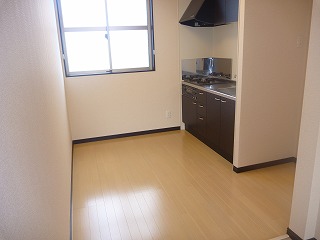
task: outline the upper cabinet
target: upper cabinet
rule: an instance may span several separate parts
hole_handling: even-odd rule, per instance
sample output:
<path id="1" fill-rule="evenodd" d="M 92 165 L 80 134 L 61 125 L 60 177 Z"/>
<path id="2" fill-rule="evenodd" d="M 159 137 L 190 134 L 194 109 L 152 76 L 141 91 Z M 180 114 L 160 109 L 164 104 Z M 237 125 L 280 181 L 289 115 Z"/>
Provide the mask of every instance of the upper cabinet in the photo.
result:
<path id="1" fill-rule="evenodd" d="M 225 17 L 226 21 L 225 21 L 226 23 L 237 22 L 238 20 L 238 14 L 239 4 L 239 0 L 226 0 L 226 13 Z"/>
<path id="2" fill-rule="evenodd" d="M 214 26 L 224 25 L 230 23 L 239 21 L 238 20 L 238 19 L 239 0 L 213 0 L 213 6 L 212 15 L 214 16 L 213 21 Z"/>
<path id="3" fill-rule="evenodd" d="M 212 8 L 211 13 L 213 17 L 213 22 L 214 26 L 222 25 L 226 24 L 226 0 L 212 0 L 213 4 Z"/>
<path id="4" fill-rule="evenodd" d="M 238 19 L 238 12 L 239 0 L 192 0 L 179 21 L 181 24 L 193 27 L 212 27 L 227 24 L 232 22 L 236 22 Z"/>

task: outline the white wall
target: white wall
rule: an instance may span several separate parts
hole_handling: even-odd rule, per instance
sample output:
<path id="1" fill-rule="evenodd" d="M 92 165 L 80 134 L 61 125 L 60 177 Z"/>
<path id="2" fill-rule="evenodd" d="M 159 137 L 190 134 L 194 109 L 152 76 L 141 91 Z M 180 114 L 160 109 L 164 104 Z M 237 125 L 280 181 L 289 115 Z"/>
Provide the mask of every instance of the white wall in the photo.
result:
<path id="1" fill-rule="evenodd" d="M 292 0 L 279 1 L 275 0 L 256 1 L 250 0 L 240 0 L 239 54 L 239 76 L 237 88 L 237 98 L 234 166 L 241 167 L 284 158 L 297 156 L 297 151 L 303 92 L 304 85 L 311 6 L 312 1 Z M 301 46 L 297 47 L 297 39 L 303 40 Z"/>
<path id="2" fill-rule="evenodd" d="M 213 40 L 212 44 L 213 48 L 212 56 L 216 57 L 227 58 L 231 58 L 232 60 L 232 77 L 235 81 L 236 79 L 235 74 L 237 77 L 238 73 L 238 24 L 239 23 L 236 22 L 225 25 L 219 26 L 213 28 Z"/>
<path id="3" fill-rule="evenodd" d="M 0 2 L 0 137 L 0 240 L 66 240 L 69 236 L 69 228 L 71 161 L 71 139 L 69 131 L 66 109 L 64 85 L 59 54 L 59 49 L 53 1 L 49 0 L 13 0 Z"/>
<path id="4" fill-rule="evenodd" d="M 212 28 L 202 28 L 192 27 L 181 25 L 179 26 L 180 32 L 180 59 L 192 59 L 197 58 L 212 57 L 213 48 L 212 41 L 213 43 Z"/>
<path id="5" fill-rule="evenodd" d="M 320 219 L 319 214 L 320 192 L 320 111 L 319 105 L 320 99 L 320 83 L 319 79 L 320 73 L 320 30 L 319 26 L 320 20 L 320 0 L 315 0 L 313 4 L 312 23 L 311 28 L 306 78 L 301 125 L 297 165 L 296 172 L 290 222 L 289 227 L 303 239 L 309 239 L 313 237 L 320 239 Z"/>
<path id="6" fill-rule="evenodd" d="M 192 27 L 179 24 L 180 38 L 180 59 L 189 59 L 207 57 L 212 57 L 213 47 L 213 33 L 212 35 L 213 27 L 206 27 L 202 28 L 196 27 Z M 182 16 L 189 4 L 190 4 L 191 0 L 179 0 L 179 17 L 176 21 L 178 22 Z"/>
<path id="7" fill-rule="evenodd" d="M 155 32 L 156 66 L 156 71 L 150 72 L 81 77 L 71 78 L 66 78 L 66 88 L 68 107 L 73 139 L 81 139 L 154 129 L 164 128 L 169 127 L 180 126 L 180 84 L 179 38 L 178 17 L 178 0 L 153 0 Z M 172 119 L 166 119 L 166 110 L 172 111 Z"/>

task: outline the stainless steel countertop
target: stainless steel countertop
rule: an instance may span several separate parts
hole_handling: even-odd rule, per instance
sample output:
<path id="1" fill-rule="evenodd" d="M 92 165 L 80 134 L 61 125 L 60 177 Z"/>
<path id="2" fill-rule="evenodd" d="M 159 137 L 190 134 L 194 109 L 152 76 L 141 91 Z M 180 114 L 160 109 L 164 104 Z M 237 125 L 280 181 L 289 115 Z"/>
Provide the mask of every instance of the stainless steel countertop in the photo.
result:
<path id="1" fill-rule="evenodd" d="M 201 86 L 190 83 L 183 81 L 182 80 L 182 84 L 199 89 L 200 90 L 206 91 L 206 92 L 215 94 L 226 98 L 232 100 L 236 101 L 236 83 L 216 84 Z"/>

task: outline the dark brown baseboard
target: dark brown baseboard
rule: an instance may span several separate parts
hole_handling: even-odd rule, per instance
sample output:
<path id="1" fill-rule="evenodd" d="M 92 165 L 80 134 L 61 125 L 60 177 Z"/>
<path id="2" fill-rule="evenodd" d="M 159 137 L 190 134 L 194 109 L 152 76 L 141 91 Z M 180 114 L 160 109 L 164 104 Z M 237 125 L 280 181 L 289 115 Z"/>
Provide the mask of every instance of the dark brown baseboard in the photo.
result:
<path id="1" fill-rule="evenodd" d="M 293 162 L 296 162 L 296 158 L 294 157 L 288 157 L 290 158 L 281 159 L 268 162 L 257 164 L 252 165 L 238 168 L 234 166 L 233 167 L 233 171 L 237 173 L 245 172 L 248 171 L 255 170 L 259 169 L 273 166 L 277 165 L 282 164 Z"/>
<path id="2" fill-rule="evenodd" d="M 73 144 L 80 144 L 84 143 L 95 142 L 100 141 L 113 139 L 120 138 L 136 136 L 149 134 L 165 132 L 172 131 L 180 130 L 180 125 L 179 127 L 175 127 L 159 129 L 150 130 L 137 132 L 127 133 L 115 135 L 106 136 L 91 138 L 75 140 L 73 140 Z"/>
<path id="3" fill-rule="evenodd" d="M 70 222 L 69 220 L 70 225 L 69 234 L 70 240 L 74 239 L 73 238 L 73 233 L 72 229 L 73 223 L 73 167 L 74 151 L 74 145 L 72 144 L 71 167 L 71 176 L 70 185 L 71 183 L 70 188 L 71 186 L 70 191 Z"/>
<path id="4" fill-rule="evenodd" d="M 289 228 L 287 228 L 287 233 L 292 240 L 304 240 L 301 238 L 294 232 Z"/>
<path id="5" fill-rule="evenodd" d="M 287 233 L 292 240 L 304 240 L 300 237 L 294 232 L 289 228 L 287 228 Z M 310 238 L 312 239 L 307 239 L 310 240 L 318 240 L 315 238 Z"/>

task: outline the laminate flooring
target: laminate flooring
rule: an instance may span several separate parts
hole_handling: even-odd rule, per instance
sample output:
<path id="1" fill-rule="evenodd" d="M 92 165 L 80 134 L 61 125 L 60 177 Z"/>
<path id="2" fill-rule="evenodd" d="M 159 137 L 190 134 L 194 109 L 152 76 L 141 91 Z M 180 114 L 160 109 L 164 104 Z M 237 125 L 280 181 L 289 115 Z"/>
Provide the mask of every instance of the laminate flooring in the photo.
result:
<path id="1" fill-rule="evenodd" d="M 204 239 L 217 240 L 266 240 L 285 234 L 289 222 L 295 167 L 295 163 L 290 163 L 253 171 L 237 174 L 232 171 L 232 165 L 186 131 L 174 131 L 168 132 L 74 145 L 73 174 L 73 240 L 105 240 L 109 239 L 134 240 L 142 239 L 185 240 L 200 240 Z"/>

